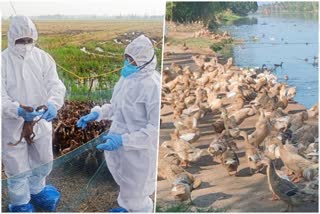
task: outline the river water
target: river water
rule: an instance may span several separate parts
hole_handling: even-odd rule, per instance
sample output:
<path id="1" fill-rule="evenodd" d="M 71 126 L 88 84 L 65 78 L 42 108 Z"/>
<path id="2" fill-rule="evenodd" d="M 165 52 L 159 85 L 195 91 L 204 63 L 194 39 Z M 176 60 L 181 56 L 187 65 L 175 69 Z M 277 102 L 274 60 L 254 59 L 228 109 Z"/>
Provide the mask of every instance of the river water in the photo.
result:
<path id="1" fill-rule="evenodd" d="M 279 64 L 283 62 L 282 68 L 278 67 L 274 71 L 280 82 L 286 81 L 283 76 L 288 75 L 288 85 L 297 87 L 297 93 L 295 100 L 308 108 L 318 102 L 318 65 L 313 65 L 314 57 L 318 57 L 319 50 L 318 39 L 318 31 L 319 25 L 316 17 L 295 16 L 266 16 L 257 15 L 249 17 L 250 19 L 243 20 L 232 25 L 224 26 L 221 30 L 227 30 L 234 38 L 243 40 L 242 43 L 234 45 L 233 50 L 233 56 L 236 65 L 243 67 L 261 67 L 264 63 L 269 68 L 275 68 L 274 64 Z"/>

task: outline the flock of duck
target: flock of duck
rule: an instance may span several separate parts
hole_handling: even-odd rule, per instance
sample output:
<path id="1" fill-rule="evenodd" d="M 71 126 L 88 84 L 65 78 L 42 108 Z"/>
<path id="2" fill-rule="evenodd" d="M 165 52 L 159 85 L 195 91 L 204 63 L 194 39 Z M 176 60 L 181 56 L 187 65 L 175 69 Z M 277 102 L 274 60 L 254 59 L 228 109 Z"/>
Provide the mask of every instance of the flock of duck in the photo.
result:
<path id="1" fill-rule="evenodd" d="M 163 71 L 162 84 L 162 108 L 166 105 L 173 110 L 174 130 L 170 135 L 171 139 L 162 143 L 159 149 L 158 178 L 168 180 L 172 185 L 171 193 L 176 200 L 192 202 L 191 195 L 192 190 L 199 187 L 202 182 L 200 178 L 188 172 L 186 168 L 194 164 L 200 164 L 199 160 L 202 156 L 211 155 L 214 161 L 222 164 L 229 176 L 237 176 L 240 163 L 238 155 L 239 149 L 237 143 L 242 142 L 251 174 L 265 172 L 268 179 L 269 188 L 272 194 L 272 200 L 281 200 L 287 204 L 285 211 L 291 211 L 294 207 L 306 202 L 318 201 L 318 104 L 307 110 L 298 112 L 288 111 L 287 107 L 293 100 L 296 93 L 296 88 L 277 81 L 277 77 L 270 71 L 263 69 L 244 69 L 233 65 L 233 61 L 230 57 L 225 64 L 220 64 L 217 58 L 204 55 L 196 55 L 191 57 L 199 68 L 191 70 L 189 66 L 183 67 L 177 64 L 173 63 Z M 198 125 L 204 117 L 212 117 L 213 121 L 212 126 L 213 136 L 210 144 L 207 149 L 196 148 L 193 144 L 199 140 L 203 134 Z M 239 127 L 246 119 L 256 115 L 257 119 L 254 130 L 249 131 Z M 280 166 L 284 166 L 287 172 L 280 171 Z"/>

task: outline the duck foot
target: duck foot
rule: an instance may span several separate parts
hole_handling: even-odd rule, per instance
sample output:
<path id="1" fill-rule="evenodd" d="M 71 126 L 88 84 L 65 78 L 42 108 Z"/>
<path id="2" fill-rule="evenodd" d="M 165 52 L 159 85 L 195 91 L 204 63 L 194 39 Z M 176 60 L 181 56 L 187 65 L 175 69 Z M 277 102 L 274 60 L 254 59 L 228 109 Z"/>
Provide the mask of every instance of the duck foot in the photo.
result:
<path id="1" fill-rule="evenodd" d="M 279 197 L 273 193 L 272 196 L 272 198 L 268 198 L 270 199 L 268 200 L 275 201 L 279 200 Z"/>

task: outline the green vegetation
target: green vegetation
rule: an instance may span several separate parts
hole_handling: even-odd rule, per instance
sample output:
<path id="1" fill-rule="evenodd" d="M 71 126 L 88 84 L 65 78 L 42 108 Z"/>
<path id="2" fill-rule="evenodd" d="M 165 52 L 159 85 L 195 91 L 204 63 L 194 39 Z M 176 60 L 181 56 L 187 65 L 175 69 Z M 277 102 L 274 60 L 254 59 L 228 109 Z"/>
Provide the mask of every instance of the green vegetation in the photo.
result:
<path id="1" fill-rule="evenodd" d="M 218 208 L 206 207 L 204 208 L 200 207 L 196 207 L 192 206 L 182 203 L 178 203 L 165 207 L 161 207 L 157 206 L 156 208 L 156 212 L 182 212 L 186 213 L 195 212 L 207 213 L 216 212 L 224 212 L 228 211 L 224 208 Z"/>
<path id="2" fill-rule="evenodd" d="M 291 2 L 287 1 L 285 2 L 275 2 L 270 4 L 266 4 L 259 7 L 259 11 L 263 13 L 298 13 L 305 12 L 314 13 L 318 14 L 319 3 L 318 1 L 310 2 Z"/>
<path id="3" fill-rule="evenodd" d="M 185 42 L 187 46 L 193 48 L 205 48 L 209 47 L 212 43 L 212 40 L 211 40 L 207 38 L 202 37 L 196 38 L 191 38 L 181 39 L 172 37 L 168 37 L 166 42 L 168 42 L 173 45 L 183 45 Z"/>
<path id="4" fill-rule="evenodd" d="M 224 45 L 222 42 L 218 42 L 213 44 L 209 47 L 215 52 L 217 52 L 223 49 Z"/>
<path id="5" fill-rule="evenodd" d="M 240 17 L 242 16 L 237 15 L 234 13 L 229 9 L 227 10 L 226 10 L 222 12 L 217 14 L 217 19 L 222 21 L 223 22 L 232 22 L 237 20 L 243 17 Z"/>
<path id="6" fill-rule="evenodd" d="M 232 56 L 233 39 L 224 39 L 224 40 L 211 44 L 210 47 L 214 52 L 219 53 L 226 57 L 227 58 Z"/>
<path id="7" fill-rule="evenodd" d="M 119 69 L 123 66 L 123 53 L 127 44 L 116 44 L 113 40 L 124 33 L 133 31 L 137 32 L 136 28 L 142 31 L 147 31 L 147 35 L 159 42 L 162 34 L 158 29 L 162 29 L 162 21 L 160 26 L 157 21 L 152 25 L 148 22 L 144 23 L 140 21 L 138 22 L 104 22 L 100 21 L 96 22 L 58 22 L 40 22 L 36 23 L 40 34 L 37 44 L 40 48 L 44 50 L 50 54 L 56 62 L 59 76 L 63 81 L 67 89 L 67 99 L 72 100 L 92 100 L 96 101 L 107 100 L 111 98 L 111 90 L 120 77 Z M 160 71 L 162 53 L 161 44 L 155 48 L 158 64 L 157 70 Z M 6 33 L 2 35 L 2 51 L 7 47 L 7 40 Z M 83 47 L 90 54 L 81 51 Z M 2 26 L 3 33 L 8 30 Z M 8 21 L 3 24 L 8 28 Z M 89 78 L 94 76 L 100 76 L 95 78 Z M 155 32 L 148 33 L 151 30 Z M 76 78 L 78 76 L 85 78 Z M 98 51 L 103 49 L 103 52 Z"/>
<path id="8" fill-rule="evenodd" d="M 103 75 L 94 79 L 78 79 L 73 75 L 67 72 L 59 66 L 57 67 L 60 78 L 62 78 L 68 90 L 70 96 L 68 98 L 71 100 L 89 100 L 87 99 L 96 100 L 102 97 L 93 95 L 97 93 L 89 93 L 92 80 L 94 83 L 91 90 L 106 90 L 113 87 L 115 83 L 119 78 L 119 72 L 116 72 L 105 75 L 102 74 L 112 71 L 122 66 L 123 60 L 122 55 L 125 47 L 116 44 L 110 41 L 103 43 L 91 41 L 82 45 L 83 46 L 69 44 L 65 45 L 59 43 L 45 37 L 43 39 L 39 41 L 39 46 L 48 52 L 55 60 L 58 64 L 67 70 L 72 72 L 81 77 L 87 77 Z M 91 53 L 92 53 L 101 55 L 91 55 L 79 50 L 84 47 Z M 100 53 L 95 50 L 96 46 L 97 47 L 101 48 L 105 53 Z M 116 55 L 107 55 L 107 51 Z M 56 37 L 53 39 L 59 41 Z"/>
<path id="9" fill-rule="evenodd" d="M 166 20 L 170 20 L 175 22 L 184 23 L 188 23 L 197 21 L 201 21 L 207 26 L 211 29 L 215 29 L 219 24 L 222 21 L 234 20 L 247 15 L 251 12 L 256 12 L 258 8 L 257 2 L 167 2 L 166 7 Z"/>

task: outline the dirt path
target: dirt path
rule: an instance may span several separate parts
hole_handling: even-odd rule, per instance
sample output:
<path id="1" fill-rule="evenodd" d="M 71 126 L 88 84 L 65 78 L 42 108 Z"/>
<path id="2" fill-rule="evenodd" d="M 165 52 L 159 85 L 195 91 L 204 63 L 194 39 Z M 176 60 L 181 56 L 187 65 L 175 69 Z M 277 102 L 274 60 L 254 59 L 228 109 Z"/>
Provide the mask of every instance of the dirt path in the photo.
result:
<path id="1" fill-rule="evenodd" d="M 270 201 L 271 195 L 268 187 L 268 183 L 266 175 L 261 173 L 259 174 L 250 175 L 248 166 L 243 148 L 243 144 L 242 140 L 235 140 L 240 150 L 236 152 L 240 158 L 239 177 L 229 176 L 221 164 L 213 161 L 212 157 L 208 155 L 204 156 L 197 162 L 192 164 L 191 167 L 185 170 L 201 178 L 203 182 L 200 187 L 192 192 L 193 207 L 206 207 L 221 208 L 229 212 L 278 212 L 287 206 L 281 201 Z M 196 148 L 207 149 L 214 135 L 213 129 L 211 125 L 216 116 L 209 114 L 199 121 L 199 127 L 201 131 L 201 136 L 199 140 L 193 144 Z M 165 48 L 165 52 L 175 50 L 175 53 L 169 56 L 164 59 L 164 67 L 168 66 L 173 62 L 180 64 L 183 66 L 189 65 L 192 69 L 198 69 L 191 59 L 191 55 L 199 50 L 189 50 L 185 52 L 178 47 L 170 47 L 169 49 Z M 165 207 L 177 203 L 170 194 L 171 184 L 166 180 L 159 180 L 157 188 L 157 207 Z M 164 141 L 170 139 L 170 135 L 173 131 L 174 127 L 172 122 L 173 118 L 172 109 L 166 105 L 161 111 L 162 123 L 160 133 L 160 144 Z M 254 116 L 246 119 L 239 128 L 246 130 L 254 129 L 258 116 Z M 318 204 L 307 204 L 294 209 L 298 212 L 313 212 L 318 211 Z M 292 113 L 298 111 L 305 110 L 305 107 L 296 103 L 292 103 L 287 107 L 286 112 Z M 310 121 L 315 123 L 318 121 Z"/>

